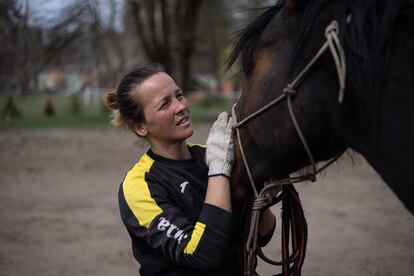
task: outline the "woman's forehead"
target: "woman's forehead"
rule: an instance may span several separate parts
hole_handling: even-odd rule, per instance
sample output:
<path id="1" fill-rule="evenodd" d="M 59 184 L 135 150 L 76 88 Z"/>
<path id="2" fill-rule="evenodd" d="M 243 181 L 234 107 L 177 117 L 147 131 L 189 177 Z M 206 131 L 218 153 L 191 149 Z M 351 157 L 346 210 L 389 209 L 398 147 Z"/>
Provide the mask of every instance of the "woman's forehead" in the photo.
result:
<path id="1" fill-rule="evenodd" d="M 178 88 L 175 82 L 168 74 L 161 72 L 162 73 L 158 73 L 151 76 L 143 82 L 141 83 L 140 88 L 141 92 L 144 93 L 157 94 L 160 92 L 172 92 L 176 90 Z"/>
<path id="2" fill-rule="evenodd" d="M 139 85 L 137 87 L 137 92 L 144 104 L 154 101 L 158 101 L 167 95 L 174 93 L 179 89 L 175 82 L 168 74 L 164 73 L 158 73 L 153 75 Z"/>

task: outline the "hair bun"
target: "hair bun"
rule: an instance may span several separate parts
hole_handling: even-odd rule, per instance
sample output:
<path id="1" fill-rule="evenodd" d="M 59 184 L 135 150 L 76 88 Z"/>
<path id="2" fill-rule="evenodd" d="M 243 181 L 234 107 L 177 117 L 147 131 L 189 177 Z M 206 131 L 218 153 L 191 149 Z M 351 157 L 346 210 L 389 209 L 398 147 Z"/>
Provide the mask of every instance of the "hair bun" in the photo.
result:
<path id="1" fill-rule="evenodd" d="M 119 109 L 119 107 L 117 99 L 117 94 L 116 90 L 112 90 L 106 93 L 105 92 L 104 98 L 104 102 L 106 106 L 115 110 Z"/>

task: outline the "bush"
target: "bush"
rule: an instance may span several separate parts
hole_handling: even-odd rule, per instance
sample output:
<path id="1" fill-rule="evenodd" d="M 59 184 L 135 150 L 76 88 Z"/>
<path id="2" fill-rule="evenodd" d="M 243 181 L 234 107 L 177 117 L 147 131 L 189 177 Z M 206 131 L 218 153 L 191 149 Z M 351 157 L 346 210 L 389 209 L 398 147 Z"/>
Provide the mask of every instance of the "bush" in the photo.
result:
<path id="1" fill-rule="evenodd" d="M 111 108 L 107 107 L 104 101 L 102 101 L 104 100 L 100 101 L 100 109 L 102 114 L 106 116 L 110 115 L 112 110 Z"/>
<path id="2" fill-rule="evenodd" d="M 222 104 L 225 100 L 224 100 L 217 96 L 207 96 L 200 102 L 200 106 L 204 108 L 214 108 Z"/>
<path id="3" fill-rule="evenodd" d="M 11 96 L 9 96 L 4 107 L 3 113 L 6 118 L 20 117 L 21 115 L 21 113 L 16 104 L 13 97 Z"/>
<path id="4" fill-rule="evenodd" d="M 74 94 L 70 96 L 70 106 L 69 113 L 73 115 L 77 115 L 81 113 L 81 102 L 80 95 L 78 94 Z"/>
<path id="5" fill-rule="evenodd" d="M 50 117 L 55 115 L 55 110 L 53 106 L 52 101 L 50 97 L 48 97 L 48 98 L 45 105 L 43 112 L 46 117 Z"/>

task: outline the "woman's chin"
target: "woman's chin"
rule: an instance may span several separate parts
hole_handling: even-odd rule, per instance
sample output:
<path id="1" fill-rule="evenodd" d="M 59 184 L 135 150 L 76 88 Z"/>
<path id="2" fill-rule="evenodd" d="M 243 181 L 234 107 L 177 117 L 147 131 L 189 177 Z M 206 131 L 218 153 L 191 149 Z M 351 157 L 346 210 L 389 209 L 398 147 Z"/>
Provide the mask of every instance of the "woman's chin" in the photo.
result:
<path id="1" fill-rule="evenodd" d="M 192 136 L 194 132 L 191 126 L 190 128 L 186 130 L 186 136 L 185 134 L 186 138 L 184 139 L 186 139 Z"/>

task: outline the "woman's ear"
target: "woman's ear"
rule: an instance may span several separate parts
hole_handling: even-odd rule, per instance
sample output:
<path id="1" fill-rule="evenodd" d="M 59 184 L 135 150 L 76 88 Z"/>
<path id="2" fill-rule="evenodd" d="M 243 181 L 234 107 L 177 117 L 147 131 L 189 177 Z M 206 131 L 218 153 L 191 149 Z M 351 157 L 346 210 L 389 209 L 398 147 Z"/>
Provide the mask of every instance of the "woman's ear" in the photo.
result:
<path id="1" fill-rule="evenodd" d="M 133 125 L 135 126 L 130 126 L 130 129 L 134 132 L 139 136 L 143 137 L 147 136 L 148 132 L 148 131 L 144 124 L 143 123 L 139 123 L 137 124 Z"/>

